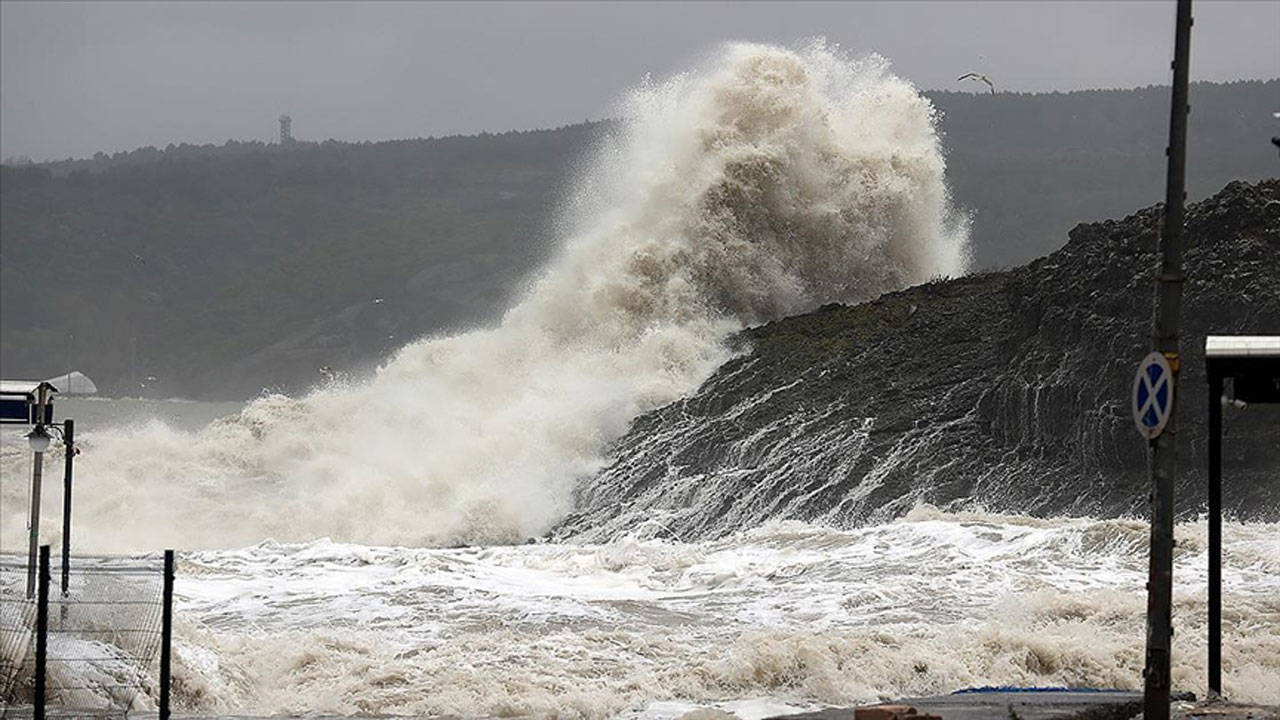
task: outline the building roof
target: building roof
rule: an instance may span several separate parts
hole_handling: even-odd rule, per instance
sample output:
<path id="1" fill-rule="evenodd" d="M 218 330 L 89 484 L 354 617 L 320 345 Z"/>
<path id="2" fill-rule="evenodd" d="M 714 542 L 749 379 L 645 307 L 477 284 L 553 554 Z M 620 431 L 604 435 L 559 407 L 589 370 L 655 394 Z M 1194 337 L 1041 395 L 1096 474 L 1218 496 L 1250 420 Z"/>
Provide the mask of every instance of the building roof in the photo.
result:
<path id="1" fill-rule="evenodd" d="M 1212 335 L 1205 338 L 1205 352 L 1206 358 L 1280 358 L 1280 336 L 1216 336 Z"/>
<path id="2" fill-rule="evenodd" d="M 52 392 L 58 392 L 57 388 L 46 381 L 28 380 L 0 380 L 0 393 L 9 394 L 34 394 L 39 387 L 43 385 Z"/>
<path id="3" fill-rule="evenodd" d="M 77 395 L 95 394 L 99 391 L 95 383 L 87 376 L 79 371 L 71 371 L 61 375 L 50 378 L 45 381 L 54 387 L 56 391 L 64 395 L 70 394 Z"/>

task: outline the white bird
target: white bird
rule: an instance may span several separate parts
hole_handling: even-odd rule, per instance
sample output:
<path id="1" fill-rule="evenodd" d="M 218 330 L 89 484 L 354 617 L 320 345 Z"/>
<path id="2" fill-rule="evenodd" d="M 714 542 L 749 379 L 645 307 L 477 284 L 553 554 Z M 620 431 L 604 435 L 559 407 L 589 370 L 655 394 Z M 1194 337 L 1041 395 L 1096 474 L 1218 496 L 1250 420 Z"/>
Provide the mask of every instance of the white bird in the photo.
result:
<path id="1" fill-rule="evenodd" d="M 984 82 L 989 88 L 992 95 L 996 94 L 995 88 L 993 82 L 985 74 L 973 72 L 971 72 L 957 78 L 957 81 L 962 81 L 968 79 Z"/>

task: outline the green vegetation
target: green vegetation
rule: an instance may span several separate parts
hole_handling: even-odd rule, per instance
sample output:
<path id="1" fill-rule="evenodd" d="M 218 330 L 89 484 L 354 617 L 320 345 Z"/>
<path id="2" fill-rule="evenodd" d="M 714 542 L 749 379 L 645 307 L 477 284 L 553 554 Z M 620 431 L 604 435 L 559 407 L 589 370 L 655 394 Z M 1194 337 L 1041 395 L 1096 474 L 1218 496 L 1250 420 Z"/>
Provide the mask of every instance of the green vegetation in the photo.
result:
<path id="1" fill-rule="evenodd" d="M 414 336 L 497 318 L 519 284 L 552 250 L 554 213 L 577 164 L 611 123 L 595 123 L 545 131 L 372 143 L 298 143 L 287 147 L 230 141 L 222 146 L 173 146 L 36 165 L 8 165 L 0 169 L 0 370 L 4 377 L 49 376 L 73 366 L 91 375 L 107 393 L 243 398 L 267 386 L 300 391 L 318 379 L 318 367 L 352 370 L 372 364 Z M 1168 90 L 1147 89 L 1038 95 L 931 93 L 939 109 L 956 202 L 973 214 L 976 265 L 984 267 L 1018 264 L 1060 246 L 1075 223 L 1119 215 L 1163 197 Z M 1276 173 L 1272 112 L 1280 81 L 1194 85 L 1191 98 L 1190 195 L 1197 200 L 1233 179 L 1256 179 Z"/>

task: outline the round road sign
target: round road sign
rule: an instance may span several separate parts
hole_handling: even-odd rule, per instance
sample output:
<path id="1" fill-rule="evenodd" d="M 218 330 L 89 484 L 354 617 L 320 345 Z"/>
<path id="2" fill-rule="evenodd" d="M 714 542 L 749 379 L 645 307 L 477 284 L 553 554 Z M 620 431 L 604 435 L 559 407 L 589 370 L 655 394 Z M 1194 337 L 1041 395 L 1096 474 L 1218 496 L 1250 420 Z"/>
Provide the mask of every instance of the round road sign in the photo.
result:
<path id="1" fill-rule="evenodd" d="M 1173 372 L 1165 356 L 1158 352 L 1152 352 L 1142 360 L 1135 375 L 1132 388 L 1132 410 L 1135 423 L 1140 433 L 1149 440 L 1158 437 L 1166 426 L 1171 415 L 1174 402 Z"/>

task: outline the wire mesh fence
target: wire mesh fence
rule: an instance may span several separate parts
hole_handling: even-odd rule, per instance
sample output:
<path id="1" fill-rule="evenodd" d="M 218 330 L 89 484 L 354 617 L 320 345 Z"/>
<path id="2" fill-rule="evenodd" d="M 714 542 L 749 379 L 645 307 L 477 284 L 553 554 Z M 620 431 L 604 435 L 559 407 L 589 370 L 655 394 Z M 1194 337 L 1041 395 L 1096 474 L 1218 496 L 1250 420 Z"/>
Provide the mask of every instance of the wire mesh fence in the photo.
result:
<path id="1" fill-rule="evenodd" d="M 118 716 L 131 711 L 154 711 L 159 681 L 157 669 L 162 642 L 165 565 L 162 555 L 133 557 L 73 556 L 68 563 L 64 593 L 60 558 L 50 559 L 45 612 L 41 618 L 38 585 L 39 567 L 33 584 L 26 556 L 0 552 L 0 716 L 11 716 L 22 707 L 48 708 L 48 717 L 66 716 L 68 710 L 78 717 Z M 46 629 L 43 646 L 39 641 L 42 623 Z M 38 701 L 42 684 L 43 704 Z"/>

